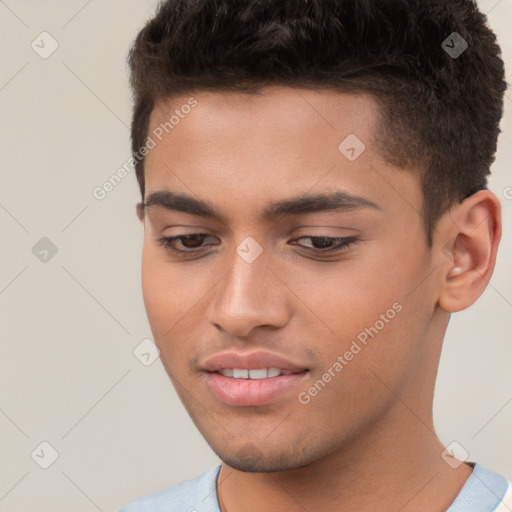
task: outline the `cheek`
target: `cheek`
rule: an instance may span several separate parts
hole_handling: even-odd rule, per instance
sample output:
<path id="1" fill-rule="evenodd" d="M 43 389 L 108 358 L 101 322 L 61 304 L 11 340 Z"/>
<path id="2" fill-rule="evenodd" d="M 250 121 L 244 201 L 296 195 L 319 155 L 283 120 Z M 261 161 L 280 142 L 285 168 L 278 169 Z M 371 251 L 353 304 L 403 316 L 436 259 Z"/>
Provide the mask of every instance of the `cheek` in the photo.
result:
<path id="1" fill-rule="evenodd" d="M 168 309 L 170 296 L 168 292 L 169 288 L 166 275 L 165 267 L 154 255 L 155 250 L 148 247 L 146 242 L 143 249 L 141 275 L 142 290 L 144 302 L 148 318 L 152 328 L 162 328 L 161 322 L 165 318 L 164 313 Z"/>
<path id="2" fill-rule="evenodd" d="M 304 303 L 299 307 L 308 315 L 301 315 L 310 322 L 312 314 L 316 321 L 309 326 L 322 327 L 329 331 L 332 337 L 348 338 L 355 335 L 379 320 L 379 315 L 384 313 L 391 308 L 396 301 L 400 299 L 399 284 L 391 273 L 377 266 L 373 266 L 364 261 L 354 260 L 332 264 L 322 264 L 318 266 L 311 266 L 300 273 L 296 272 L 291 276 L 290 287 L 294 293 Z"/>
<path id="3" fill-rule="evenodd" d="M 165 361 L 165 356 L 169 349 L 169 340 L 173 339 L 179 327 L 179 321 L 187 312 L 187 287 L 183 285 L 180 275 L 173 271 L 174 266 L 163 258 L 159 248 L 145 246 L 143 250 L 141 276 L 142 291 L 147 317 L 153 334 L 154 340 L 161 352 L 162 361 Z"/>
<path id="4" fill-rule="evenodd" d="M 196 349 L 201 340 L 200 334 L 205 331 L 205 323 L 204 306 L 208 297 L 208 293 L 213 291 L 214 283 L 209 281 L 211 275 L 217 275 L 212 272 L 206 272 L 196 263 L 183 263 L 171 262 L 169 258 L 161 248 L 151 246 L 149 242 L 144 245 L 142 260 L 141 279 L 143 297 L 147 316 L 155 342 L 160 351 L 162 361 L 167 370 L 174 374 L 183 371 L 190 356 Z"/>
<path id="5" fill-rule="evenodd" d="M 143 298 L 150 323 L 155 325 L 161 329 L 166 325 L 166 330 L 170 328 L 177 322 L 189 311 L 193 314 L 194 305 L 205 293 L 206 286 L 200 278 L 201 274 L 198 270 L 194 271 L 193 265 L 181 264 L 171 262 L 162 249 L 158 247 L 152 247 L 148 241 L 143 248 L 141 277 Z"/>
<path id="6" fill-rule="evenodd" d="M 418 287 L 425 278 L 425 264 L 419 254 L 407 261 L 402 258 L 400 264 L 396 263 L 398 255 L 391 249 L 382 248 L 379 252 L 379 257 L 373 256 L 350 260 L 337 264 L 312 267 L 300 273 L 300 277 L 291 277 L 290 287 L 303 302 L 300 308 L 305 314 L 298 314 L 302 332 L 308 332 L 311 339 L 322 337 L 322 342 L 317 345 L 324 363 L 329 365 L 349 350 L 350 366 L 359 367 L 365 372 L 371 367 L 380 368 L 384 367 L 395 368 L 397 364 L 412 364 L 425 333 L 432 307 L 425 298 L 429 292 L 422 287 L 429 286 L 428 280 Z"/>
<path id="7" fill-rule="evenodd" d="M 178 321 L 186 312 L 181 310 L 178 300 L 182 300 L 182 293 L 176 293 L 177 282 L 173 278 L 170 265 L 163 262 L 154 249 L 145 247 L 143 251 L 141 276 L 143 297 L 148 320 L 156 346 L 159 348 L 161 360 L 171 379 L 176 373 L 176 369 L 180 366 L 176 364 L 177 357 L 171 344 L 173 339 L 178 339 L 176 335 L 180 325 Z"/>

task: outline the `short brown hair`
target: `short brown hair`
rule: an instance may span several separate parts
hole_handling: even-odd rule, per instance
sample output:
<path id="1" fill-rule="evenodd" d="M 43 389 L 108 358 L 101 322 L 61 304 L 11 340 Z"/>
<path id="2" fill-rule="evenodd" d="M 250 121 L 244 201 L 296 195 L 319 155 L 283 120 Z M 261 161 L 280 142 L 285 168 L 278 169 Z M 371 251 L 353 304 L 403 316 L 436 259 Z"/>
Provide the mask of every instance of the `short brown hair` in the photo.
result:
<path id="1" fill-rule="evenodd" d="M 382 117 L 377 138 L 378 148 L 387 161 L 400 167 L 415 165 L 420 168 L 424 200 L 423 213 L 428 241 L 432 243 L 432 231 L 439 216 L 454 203 L 485 187 L 496 150 L 506 85 L 501 51 L 484 15 L 472 0 L 236 0 L 167 0 L 160 3 L 155 15 L 137 35 L 128 57 L 134 103 L 131 133 L 133 154 L 146 144 L 150 116 L 157 102 L 184 93 L 205 90 L 257 92 L 262 86 L 273 85 L 370 92 L 379 101 Z M 136 161 L 136 174 L 144 198 L 144 159 Z"/>

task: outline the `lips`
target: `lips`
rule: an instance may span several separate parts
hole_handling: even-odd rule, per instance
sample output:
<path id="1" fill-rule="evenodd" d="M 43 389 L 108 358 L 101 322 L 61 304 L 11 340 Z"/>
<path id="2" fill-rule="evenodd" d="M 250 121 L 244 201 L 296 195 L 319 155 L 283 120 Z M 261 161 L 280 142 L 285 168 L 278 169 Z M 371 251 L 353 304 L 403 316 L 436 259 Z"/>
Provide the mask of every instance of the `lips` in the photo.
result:
<path id="1" fill-rule="evenodd" d="M 268 404 L 275 401 L 290 392 L 301 383 L 307 374 L 308 369 L 279 355 L 266 352 L 259 351 L 250 353 L 225 352 L 208 358 L 205 362 L 203 368 L 207 375 L 207 385 L 211 393 L 219 400 L 229 405 L 242 406 L 258 406 Z"/>

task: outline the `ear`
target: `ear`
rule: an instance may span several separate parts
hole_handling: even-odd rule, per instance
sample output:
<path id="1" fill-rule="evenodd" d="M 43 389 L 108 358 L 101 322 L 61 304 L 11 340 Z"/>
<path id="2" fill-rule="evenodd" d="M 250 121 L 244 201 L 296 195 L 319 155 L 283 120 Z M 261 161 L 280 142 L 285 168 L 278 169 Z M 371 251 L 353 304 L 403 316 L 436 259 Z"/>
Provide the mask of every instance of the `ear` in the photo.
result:
<path id="1" fill-rule="evenodd" d="M 440 285 L 439 306 L 447 312 L 456 312 L 467 308 L 475 302 L 485 289 L 492 275 L 495 265 L 496 256 L 501 234 L 502 223 L 501 218 L 501 206 L 497 196 L 488 190 L 481 190 L 449 210 L 440 220 L 435 238 L 440 245 L 440 261 L 441 271 L 439 275 L 441 281 Z"/>
<path id="2" fill-rule="evenodd" d="M 136 213 L 139 220 L 143 225 L 144 223 L 144 206 L 142 202 L 140 202 L 136 204 Z"/>

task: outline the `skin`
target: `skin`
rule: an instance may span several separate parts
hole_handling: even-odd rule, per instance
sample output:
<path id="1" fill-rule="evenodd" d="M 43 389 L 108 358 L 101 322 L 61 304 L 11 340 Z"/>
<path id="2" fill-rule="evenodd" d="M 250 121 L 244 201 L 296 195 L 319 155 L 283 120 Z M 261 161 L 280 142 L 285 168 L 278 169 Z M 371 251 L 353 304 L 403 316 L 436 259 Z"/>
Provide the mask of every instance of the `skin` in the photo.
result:
<path id="1" fill-rule="evenodd" d="M 421 213 L 423 201 L 417 169 L 400 169 L 383 161 L 373 140 L 379 117 L 377 104 L 370 95 L 269 86 L 258 95 L 230 92 L 204 92 L 193 94 L 198 103 L 147 155 L 145 163 L 146 200 L 154 191 L 168 190 L 208 202 L 222 214 L 222 221 L 175 211 L 156 205 L 137 210 L 145 229 L 141 280 L 147 314 L 164 366 L 192 420 L 223 463 L 216 487 L 222 511 L 295 511 L 314 510 L 445 511 L 455 498 L 473 469 L 464 462 L 454 470 L 441 456 L 444 447 L 435 434 L 432 416 L 433 391 L 444 333 L 451 313 L 466 308 L 483 292 L 492 272 L 501 231 L 500 204 L 494 193 L 482 190 L 446 212 L 437 223 L 432 247 L 428 247 Z M 298 388 L 267 405 L 247 407 L 224 404 L 209 391 L 202 365 L 207 357 L 229 349 L 248 352 L 264 348 L 289 359 L 309 370 Z M 363 197 L 380 207 L 306 213 L 266 220 L 260 215 L 269 202 L 337 190 Z M 350 347 L 353 340 L 397 303 L 403 307 L 307 405 L 299 402 L 297 394 L 308 390 Z M 207 233 L 193 255 L 177 256 L 157 242 L 160 238 L 194 233 Z M 311 249 L 323 247 L 307 237 L 354 237 L 358 240 L 337 254 L 322 256 Z M 186 95 L 159 103 L 151 115 L 150 133 L 189 99 Z M 357 160 L 349 161 L 337 147 L 352 132 L 367 146 Z M 238 245 L 249 235 L 264 249 L 256 260 L 249 264 L 235 252 Z M 194 244 L 174 243 L 179 249 L 194 250 Z"/>

